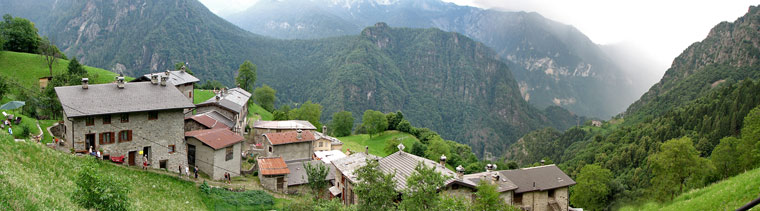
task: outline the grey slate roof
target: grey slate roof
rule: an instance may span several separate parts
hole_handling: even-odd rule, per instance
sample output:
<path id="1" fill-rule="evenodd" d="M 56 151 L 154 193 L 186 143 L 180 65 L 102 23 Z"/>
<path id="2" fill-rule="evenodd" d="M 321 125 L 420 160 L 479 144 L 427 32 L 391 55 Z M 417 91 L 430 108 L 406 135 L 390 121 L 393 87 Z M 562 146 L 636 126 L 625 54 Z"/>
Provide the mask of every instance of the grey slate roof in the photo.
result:
<path id="1" fill-rule="evenodd" d="M 123 89 L 118 89 L 115 83 L 107 84 L 89 85 L 88 89 L 84 89 L 80 86 L 74 86 L 54 87 L 67 117 L 76 117 L 107 114 L 175 109 L 193 108 L 194 106 L 186 97 L 173 86 L 168 86 L 154 85 L 149 82 L 135 82 L 131 83 L 126 83 Z"/>
<path id="2" fill-rule="evenodd" d="M 316 127 L 311 124 L 310 122 L 302 120 L 286 120 L 282 121 L 256 121 L 254 124 L 254 128 L 271 129 L 293 129 L 312 130 L 316 130 Z"/>
<path id="3" fill-rule="evenodd" d="M 242 112 L 244 107 L 247 105 L 247 102 L 251 96 L 251 94 L 244 90 L 239 88 L 228 89 L 227 93 L 222 96 L 221 95 L 218 101 L 215 96 L 197 105 L 199 106 L 212 105 L 215 104 L 232 111 L 238 114 Z"/>
<path id="4" fill-rule="evenodd" d="M 318 140 L 323 138 L 330 141 L 332 145 L 340 145 L 344 144 L 338 139 L 330 136 L 325 135 L 322 133 L 314 131 L 313 133 L 316 139 Z"/>
<path id="5" fill-rule="evenodd" d="M 450 170 L 434 161 L 411 154 L 401 151 L 397 151 L 397 152 L 387 156 L 379 160 L 380 169 L 386 173 L 394 173 L 394 179 L 396 182 L 396 190 L 399 191 L 404 190 L 407 186 L 407 178 L 413 174 L 417 165 L 421 162 L 428 167 L 435 166 L 435 170 L 443 175 L 451 178 L 445 183 L 447 184 L 453 181 L 456 176 L 456 173 Z"/>
<path id="6" fill-rule="evenodd" d="M 327 176 L 326 175 L 326 180 L 333 180 L 335 177 L 335 169 L 333 165 L 327 164 L 321 161 L 317 160 L 310 160 L 312 161 L 299 162 L 295 162 L 287 163 L 288 169 L 290 170 L 290 174 L 288 174 L 288 186 L 299 185 L 308 183 L 308 176 L 304 167 L 302 166 L 307 162 L 313 165 L 325 165 L 329 167 L 329 172 Z"/>
<path id="7" fill-rule="evenodd" d="M 233 128 L 235 123 L 231 120 L 227 118 L 221 114 L 216 111 L 212 111 L 214 110 L 204 113 L 199 115 L 204 115 L 208 116 L 217 121 L 224 124 L 225 125 L 230 128 Z"/>
<path id="8" fill-rule="evenodd" d="M 168 82 L 169 82 L 174 85 L 178 85 L 190 83 L 195 83 L 200 81 L 199 79 L 190 74 L 186 72 L 178 71 L 169 71 L 169 78 Z M 165 75 L 165 72 L 162 72 L 158 73 L 152 73 L 146 74 L 141 77 L 134 79 L 132 82 L 150 81 L 150 77 L 154 74 L 158 74 L 160 80 L 160 77 Z"/>
<path id="9" fill-rule="evenodd" d="M 378 161 L 379 157 L 373 155 L 369 155 L 363 152 L 359 152 L 351 154 L 347 157 L 340 159 L 332 161 L 332 163 L 335 167 L 337 169 L 344 175 L 348 178 L 350 182 L 355 183 L 357 182 L 357 177 L 354 173 L 354 171 L 363 166 L 366 165 L 366 159 L 374 159 Z"/>
<path id="10" fill-rule="evenodd" d="M 499 181 L 496 183 L 498 184 L 497 191 L 502 192 L 511 190 L 515 190 L 519 187 L 515 184 L 504 175 L 497 171 L 492 172 L 483 172 L 465 175 L 464 175 L 462 179 L 457 179 L 456 182 L 473 188 L 477 186 L 480 181 L 486 179 L 493 180 L 493 175 L 495 174 L 499 175 Z"/>
<path id="11" fill-rule="evenodd" d="M 515 193 L 520 193 L 534 191 L 540 191 L 554 189 L 573 185 L 577 183 L 573 180 L 554 164 L 535 167 L 511 170 L 504 170 L 499 172 L 519 187 L 515 191 Z"/>

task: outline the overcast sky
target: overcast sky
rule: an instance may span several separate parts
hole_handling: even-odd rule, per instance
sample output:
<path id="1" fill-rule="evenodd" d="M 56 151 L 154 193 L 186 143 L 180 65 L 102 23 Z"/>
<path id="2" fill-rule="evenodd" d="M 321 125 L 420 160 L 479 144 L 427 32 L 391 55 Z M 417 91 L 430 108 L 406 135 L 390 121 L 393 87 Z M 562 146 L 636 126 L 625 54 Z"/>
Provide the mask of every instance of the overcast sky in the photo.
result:
<path id="1" fill-rule="evenodd" d="M 694 0 L 633 0 L 629 1 L 609 0 L 578 0 L 574 1 L 564 0 L 443 0 L 449 2 L 453 2 L 457 4 L 511 11 L 528 11 L 537 12 L 550 19 L 575 26 L 597 44 L 624 44 L 637 47 L 640 52 L 647 54 L 662 68 L 663 73 L 675 57 L 691 44 L 705 38 L 711 28 L 722 21 L 733 21 L 747 12 L 750 5 L 760 5 L 760 0 L 716 0 L 712 1 Z M 241 11 L 253 5 L 258 0 L 200 0 L 213 12 L 219 15 Z"/>

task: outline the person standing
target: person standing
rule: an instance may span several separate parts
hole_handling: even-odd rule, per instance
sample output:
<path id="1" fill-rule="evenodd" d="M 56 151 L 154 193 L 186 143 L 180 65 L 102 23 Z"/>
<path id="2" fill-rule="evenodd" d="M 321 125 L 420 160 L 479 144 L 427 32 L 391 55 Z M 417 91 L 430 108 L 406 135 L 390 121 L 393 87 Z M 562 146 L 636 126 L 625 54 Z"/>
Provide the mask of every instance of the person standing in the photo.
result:
<path id="1" fill-rule="evenodd" d="M 147 155 L 144 155 L 143 158 L 143 170 L 147 170 L 147 163 L 148 165 Z"/>
<path id="2" fill-rule="evenodd" d="M 189 172 L 189 166 L 185 166 L 185 171 L 184 171 L 188 178 L 190 177 Z"/>
<path id="3" fill-rule="evenodd" d="M 181 179 L 182 173 L 182 165 L 179 165 L 179 170 L 178 168 L 179 172 L 178 170 L 178 175 Z"/>
<path id="4" fill-rule="evenodd" d="M 194 176 L 197 181 L 198 178 L 198 169 L 197 164 L 194 168 Z"/>

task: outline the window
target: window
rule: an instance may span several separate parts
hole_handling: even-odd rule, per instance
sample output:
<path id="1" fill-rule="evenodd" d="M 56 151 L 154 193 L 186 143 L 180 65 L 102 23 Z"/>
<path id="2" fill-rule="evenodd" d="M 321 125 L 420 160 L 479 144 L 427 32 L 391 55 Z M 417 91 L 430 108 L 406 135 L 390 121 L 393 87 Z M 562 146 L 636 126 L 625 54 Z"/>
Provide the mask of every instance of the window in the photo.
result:
<path id="1" fill-rule="evenodd" d="M 318 147 L 323 147 L 323 142 L 321 141 L 318 142 Z"/>
<path id="2" fill-rule="evenodd" d="M 169 145 L 168 147 L 168 151 L 170 154 L 176 152 L 176 150 L 175 145 Z"/>
<path id="3" fill-rule="evenodd" d="M 548 191 L 548 197 L 550 198 L 554 198 L 555 194 L 555 190 L 553 189 L 552 189 Z"/>
<path id="4" fill-rule="evenodd" d="M 150 120 L 154 120 L 158 119 L 158 112 L 156 111 L 150 111 L 152 112 L 148 112 L 148 119 Z"/>
<path id="5" fill-rule="evenodd" d="M 132 131 L 130 130 L 124 130 L 119 132 L 119 142 L 127 142 L 132 140 Z"/>
<path id="6" fill-rule="evenodd" d="M 159 163 L 159 168 L 163 169 L 167 169 L 167 164 L 168 160 L 160 160 Z"/>
<path id="7" fill-rule="evenodd" d="M 522 193 L 516 194 L 518 193 L 514 194 L 513 201 L 513 203 L 518 204 L 522 204 Z"/>
<path id="8" fill-rule="evenodd" d="M 272 146 L 270 146 L 269 145 L 268 150 L 271 154 L 273 151 L 273 150 Z"/>
<path id="9" fill-rule="evenodd" d="M 111 124 L 111 115 L 104 115 L 103 118 L 103 124 Z"/>
<path id="10" fill-rule="evenodd" d="M 113 144 L 114 142 L 114 133 L 112 132 L 104 132 L 99 135 L 99 142 L 101 145 L 104 144 Z"/>
<path id="11" fill-rule="evenodd" d="M 123 123 L 125 123 L 129 122 L 129 114 L 127 113 L 122 114 L 120 116 L 120 121 Z"/>
<path id="12" fill-rule="evenodd" d="M 85 117 L 85 120 L 86 126 L 90 126 L 94 125 L 94 117 Z"/>
<path id="13" fill-rule="evenodd" d="M 226 156 L 225 161 L 227 161 L 232 160 L 234 155 L 233 150 L 234 146 L 231 146 L 226 148 Z"/>

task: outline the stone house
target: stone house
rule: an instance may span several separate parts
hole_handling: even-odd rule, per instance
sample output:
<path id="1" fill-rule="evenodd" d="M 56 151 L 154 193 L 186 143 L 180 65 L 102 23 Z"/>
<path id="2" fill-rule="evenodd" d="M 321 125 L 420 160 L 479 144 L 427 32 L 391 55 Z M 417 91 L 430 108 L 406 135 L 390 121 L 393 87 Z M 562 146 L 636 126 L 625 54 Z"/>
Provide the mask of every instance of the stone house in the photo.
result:
<path id="1" fill-rule="evenodd" d="M 287 179 L 288 193 L 291 194 L 308 193 L 312 190 L 308 187 L 309 179 L 304 166 L 306 163 L 310 163 L 312 165 L 325 165 L 328 169 L 328 174 L 325 179 L 329 182 L 327 187 L 331 187 L 334 183 L 335 174 L 335 170 L 333 165 L 324 163 L 324 162 L 316 160 L 307 161 L 295 162 L 286 163 L 290 172 L 287 176 L 289 178 Z M 329 196 L 329 192 L 326 191 L 324 196 Z"/>
<path id="2" fill-rule="evenodd" d="M 195 107 L 175 88 L 154 82 L 144 82 L 126 83 L 123 77 L 118 77 L 117 83 L 109 84 L 89 85 L 85 77 L 81 86 L 68 86 L 55 88 L 56 93 L 63 108 L 64 130 L 63 136 L 67 146 L 79 153 L 86 153 L 90 147 L 103 151 L 104 158 L 119 156 L 125 156 L 125 165 L 138 165 L 142 163 L 140 151 L 147 157 L 152 168 L 165 168 L 171 171 L 177 171 L 179 165 L 186 165 L 187 161 L 184 137 L 183 110 Z"/>
<path id="3" fill-rule="evenodd" d="M 354 186 L 358 181 L 357 175 L 354 172 L 366 164 L 366 160 L 369 159 L 379 160 L 379 157 L 369 154 L 366 152 L 353 153 L 344 158 L 332 161 L 335 171 L 335 185 L 329 188 L 331 198 L 335 197 L 339 197 L 343 203 L 343 204 L 348 205 L 356 204 L 358 202 L 358 198 L 354 192 Z"/>
<path id="4" fill-rule="evenodd" d="M 171 84 L 179 90 L 184 96 L 188 98 L 191 103 L 193 102 L 193 94 L 194 84 L 200 81 L 199 79 L 190 74 L 185 71 L 184 65 L 180 70 L 176 71 L 166 71 L 162 73 L 154 73 L 146 74 L 131 81 L 132 82 L 141 82 L 158 80 L 161 78 L 166 78 L 165 81 Z"/>
<path id="5" fill-rule="evenodd" d="M 253 130 L 254 138 L 252 142 L 246 143 L 250 145 L 261 144 L 263 145 L 265 141 L 263 135 L 267 133 L 276 133 L 294 131 L 298 130 L 315 132 L 317 128 L 307 121 L 301 120 L 270 121 L 263 121 L 259 120 L 254 123 Z"/>
<path id="6" fill-rule="evenodd" d="M 310 160 L 312 159 L 312 145 L 315 140 L 314 134 L 310 131 L 299 131 L 294 131 L 275 133 L 267 133 L 263 135 L 265 139 L 264 146 L 266 157 L 276 157 L 274 156 L 282 157 L 286 162 Z"/>
<path id="7" fill-rule="evenodd" d="M 464 170 L 461 166 L 457 167 L 458 174 L 456 180 L 448 185 L 444 190 L 445 194 L 466 198 L 474 198 L 477 184 L 482 180 L 486 180 L 492 184 L 498 184 L 497 190 L 505 203 L 518 207 L 524 210 L 543 211 L 565 211 L 569 210 L 569 186 L 574 185 L 574 181 L 557 167 L 554 164 L 535 167 L 511 170 L 493 171 L 487 167 L 488 171 L 474 174 L 463 175 Z"/>
<path id="8" fill-rule="evenodd" d="M 407 187 L 407 178 L 417 171 L 415 169 L 420 163 L 426 166 L 435 168 L 435 171 L 445 176 L 453 178 L 456 176 L 456 173 L 446 168 L 445 163 L 446 159 L 443 155 L 441 161 L 437 163 L 434 161 L 399 150 L 398 151 L 379 160 L 379 169 L 386 173 L 394 173 L 394 181 L 396 181 L 396 192 L 402 193 Z M 453 182 L 452 178 L 444 183 L 447 184 Z M 403 144 L 398 146 L 403 149 Z"/>
<path id="9" fill-rule="evenodd" d="M 247 123 L 248 105 L 248 101 L 252 95 L 241 88 L 234 88 L 228 90 L 224 89 L 214 97 L 196 105 L 196 113 L 205 113 L 211 111 L 215 111 L 233 122 L 234 126 L 230 128 L 234 132 L 238 133 L 239 135 L 243 135 L 245 131 L 244 130 Z M 244 146 L 244 150 L 247 150 L 247 146 Z"/>
<path id="10" fill-rule="evenodd" d="M 280 157 L 258 157 L 257 160 L 258 172 L 259 172 L 258 176 L 261 184 L 265 189 L 277 192 L 288 193 L 288 175 L 290 171 L 287 165 L 284 160 Z"/>
<path id="11" fill-rule="evenodd" d="M 224 173 L 229 173 L 233 176 L 239 176 L 241 165 L 241 153 L 243 137 L 233 132 L 226 128 L 217 128 L 215 129 L 204 129 L 185 132 L 187 147 L 187 160 L 190 167 L 198 166 L 199 170 L 207 174 L 216 181 L 224 178 Z"/>
<path id="12" fill-rule="evenodd" d="M 189 131 L 198 130 L 220 128 L 225 128 L 229 130 L 234 127 L 234 122 L 221 115 L 221 114 L 215 111 L 208 111 L 208 112 L 187 117 L 185 117 L 185 131 Z"/>
<path id="13" fill-rule="evenodd" d="M 313 151 L 315 152 L 322 151 L 342 150 L 342 147 L 343 143 L 339 140 L 336 138 L 329 136 L 326 135 L 322 133 L 314 131 L 315 139 L 314 147 Z"/>

